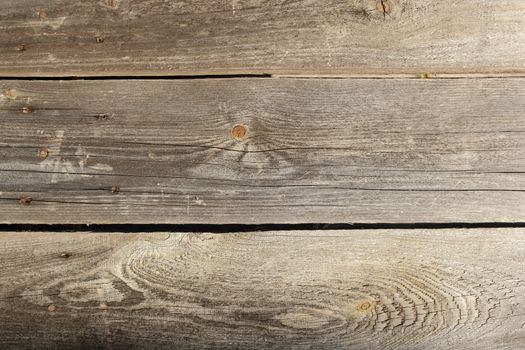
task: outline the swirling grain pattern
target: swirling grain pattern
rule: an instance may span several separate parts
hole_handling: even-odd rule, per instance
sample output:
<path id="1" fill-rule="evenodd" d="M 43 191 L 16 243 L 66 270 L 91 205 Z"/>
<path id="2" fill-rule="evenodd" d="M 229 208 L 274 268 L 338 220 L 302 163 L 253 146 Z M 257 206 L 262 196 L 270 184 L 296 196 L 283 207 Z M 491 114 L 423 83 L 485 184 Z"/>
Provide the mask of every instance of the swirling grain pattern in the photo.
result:
<path id="1" fill-rule="evenodd" d="M 266 232 L 226 234 L 171 233 L 125 234 L 95 233 L 3 233 L 0 248 L 0 349 L 43 348 L 72 348 L 130 349 L 134 348 L 189 349 L 211 348 L 232 349 L 520 349 L 525 341 L 525 231 L 521 229 L 452 229 L 448 230 L 381 230 Z"/>

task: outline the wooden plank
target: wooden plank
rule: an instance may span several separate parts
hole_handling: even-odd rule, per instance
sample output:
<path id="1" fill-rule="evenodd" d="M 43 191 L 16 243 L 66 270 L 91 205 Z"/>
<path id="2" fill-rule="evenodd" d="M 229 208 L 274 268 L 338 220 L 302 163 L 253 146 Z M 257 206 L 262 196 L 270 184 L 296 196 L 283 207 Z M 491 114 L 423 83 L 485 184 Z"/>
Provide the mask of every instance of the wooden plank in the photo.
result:
<path id="1" fill-rule="evenodd" d="M 303 74 L 307 72 L 315 74 L 464 73 L 525 73 L 525 2 L 521 0 L 473 0 L 469 1 L 439 0 L 203 0 L 168 2 L 161 0 L 136 1 L 114 0 L 87 1 L 77 0 L 3 0 L 0 9 L 0 76 L 172 75 L 246 73 Z"/>
<path id="2" fill-rule="evenodd" d="M 3 232 L 0 238 L 0 347 L 7 350 L 28 348 L 51 349 L 109 348 L 114 349 L 313 349 L 473 349 L 522 349 L 525 339 L 525 229 L 392 230 L 281 232 L 229 234 L 167 233 L 134 234 L 90 233 L 41 233 Z"/>
<path id="3" fill-rule="evenodd" d="M 428 80 L 388 79 L 233 79 L 118 81 L 0 81 L 0 117 L 0 223 L 205 223 L 209 224 L 248 223 L 443 222 L 525 222 L 525 79 L 450 79 Z"/>

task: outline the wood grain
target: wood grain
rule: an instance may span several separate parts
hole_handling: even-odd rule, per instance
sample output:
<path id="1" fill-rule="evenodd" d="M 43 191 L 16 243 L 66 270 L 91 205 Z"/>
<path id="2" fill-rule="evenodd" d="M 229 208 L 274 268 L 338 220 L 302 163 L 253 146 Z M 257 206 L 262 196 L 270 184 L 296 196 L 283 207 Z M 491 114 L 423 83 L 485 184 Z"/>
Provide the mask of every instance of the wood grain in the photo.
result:
<path id="1" fill-rule="evenodd" d="M 525 2 L 521 0 L 473 0 L 469 1 L 441 0 L 189 0 L 177 1 L 151 0 L 2 0 L 0 8 L 0 76 L 80 76 L 222 74 L 244 73 L 304 74 L 477 73 L 525 73 Z"/>
<path id="2" fill-rule="evenodd" d="M 203 349 L 408 349 L 412 350 L 455 349 L 521 349 L 525 341 L 525 229 L 407 230 L 276 232 L 231 234 L 165 233 L 144 234 L 80 233 L 44 233 L 2 232 L 0 249 L 0 347 L 5 350 L 33 348 L 46 349 Z"/>
<path id="3" fill-rule="evenodd" d="M 0 81 L 0 185 L 0 223 L 204 223 L 208 224 L 394 222 L 525 222 L 525 79 L 503 79 L 447 79 L 425 80 L 387 79 L 248 79 L 101 81 Z"/>

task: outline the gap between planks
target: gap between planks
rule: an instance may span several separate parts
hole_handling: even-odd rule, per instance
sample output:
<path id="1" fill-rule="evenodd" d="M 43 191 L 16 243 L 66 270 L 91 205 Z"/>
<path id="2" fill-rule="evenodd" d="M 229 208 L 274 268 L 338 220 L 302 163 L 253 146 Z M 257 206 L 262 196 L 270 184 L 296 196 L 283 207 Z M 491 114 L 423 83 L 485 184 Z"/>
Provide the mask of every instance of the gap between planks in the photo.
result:
<path id="1" fill-rule="evenodd" d="M 228 233 L 268 232 L 289 231 L 337 231 L 412 230 L 475 229 L 520 228 L 525 228 L 525 222 L 502 222 L 480 223 L 451 222 L 449 223 L 376 223 L 372 224 L 364 223 L 335 223 L 276 224 L 272 223 L 264 224 L 0 224 L 0 232 L 82 232 L 105 233 L 149 233 L 166 232 L 213 233 L 217 234 Z"/>
<path id="2" fill-rule="evenodd" d="M 271 74 L 267 73 L 257 74 L 246 73 L 242 74 L 212 74 L 170 75 L 124 75 L 102 76 L 97 75 L 89 76 L 0 76 L 0 80 L 27 81 L 58 81 L 81 80 L 188 80 L 221 79 L 233 79 L 252 78 L 267 79 L 271 78 L 280 79 L 482 79 L 505 78 L 525 78 L 525 73 L 520 73 L 428 73 L 406 74 Z"/>

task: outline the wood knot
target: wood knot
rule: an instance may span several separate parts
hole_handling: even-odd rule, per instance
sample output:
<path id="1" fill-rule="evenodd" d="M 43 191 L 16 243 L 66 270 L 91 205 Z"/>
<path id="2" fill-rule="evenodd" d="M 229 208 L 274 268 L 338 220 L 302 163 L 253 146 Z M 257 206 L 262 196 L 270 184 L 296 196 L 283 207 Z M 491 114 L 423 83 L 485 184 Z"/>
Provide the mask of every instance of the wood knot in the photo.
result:
<path id="1" fill-rule="evenodd" d="M 47 158 L 49 154 L 49 150 L 48 149 L 43 147 L 39 149 L 38 154 L 39 158 L 44 159 L 46 159 Z"/>
<path id="2" fill-rule="evenodd" d="M 54 304 L 49 304 L 47 308 L 49 312 L 55 312 L 56 310 L 56 308 Z"/>
<path id="3" fill-rule="evenodd" d="M 236 124 L 231 130 L 231 134 L 234 139 L 240 141 L 245 139 L 247 134 L 247 130 L 245 126 L 244 125 Z"/>
<path id="4" fill-rule="evenodd" d="M 32 198 L 30 197 L 21 197 L 19 200 L 19 202 L 23 205 L 30 205 L 32 201 Z"/>
<path id="5" fill-rule="evenodd" d="M 365 312 L 369 311 L 371 309 L 372 305 L 369 301 L 361 301 L 363 302 L 359 302 L 357 306 L 358 311 Z"/>
<path id="6" fill-rule="evenodd" d="M 20 109 L 20 110 L 22 113 L 27 114 L 32 113 L 34 111 L 33 108 L 32 108 L 28 106 L 25 106 Z"/>
<path id="7" fill-rule="evenodd" d="M 117 194 L 115 193 L 119 193 L 121 190 L 119 186 L 112 186 L 111 188 L 111 192 Z"/>

